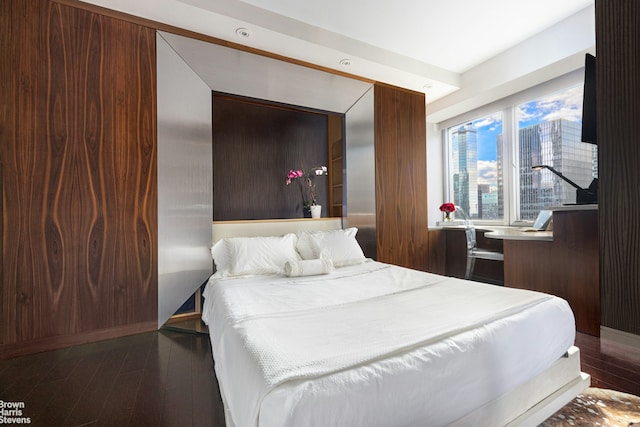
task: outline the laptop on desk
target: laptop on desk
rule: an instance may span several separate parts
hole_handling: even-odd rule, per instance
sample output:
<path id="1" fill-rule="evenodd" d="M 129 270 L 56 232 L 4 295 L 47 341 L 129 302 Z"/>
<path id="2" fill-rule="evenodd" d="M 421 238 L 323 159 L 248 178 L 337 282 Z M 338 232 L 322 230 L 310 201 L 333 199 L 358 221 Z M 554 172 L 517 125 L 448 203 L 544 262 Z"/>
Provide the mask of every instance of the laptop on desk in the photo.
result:
<path id="1" fill-rule="evenodd" d="M 541 210 L 538 215 L 532 227 L 526 227 L 521 230 L 523 231 L 532 232 L 541 231 L 545 231 L 549 229 L 552 221 L 552 216 L 553 212 L 550 210 Z"/>

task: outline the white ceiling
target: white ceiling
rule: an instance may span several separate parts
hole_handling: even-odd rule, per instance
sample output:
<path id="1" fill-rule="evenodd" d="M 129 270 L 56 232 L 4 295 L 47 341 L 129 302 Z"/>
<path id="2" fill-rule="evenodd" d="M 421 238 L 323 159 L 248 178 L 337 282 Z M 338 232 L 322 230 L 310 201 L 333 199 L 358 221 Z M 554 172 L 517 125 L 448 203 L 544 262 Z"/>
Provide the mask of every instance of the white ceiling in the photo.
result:
<path id="1" fill-rule="evenodd" d="M 429 103 L 459 92 L 472 83 L 480 90 L 489 90 L 477 85 L 478 69 L 491 81 L 504 74 L 504 78 L 516 79 L 514 70 L 508 77 L 503 64 L 498 71 L 490 71 L 486 65 L 537 37 L 542 45 L 529 46 L 528 57 L 539 56 L 540 64 L 527 64 L 527 69 L 518 70 L 520 77 L 572 55 L 583 55 L 583 50 L 595 48 L 594 28 L 584 29 L 584 18 L 579 24 L 588 42 L 575 40 L 575 25 L 565 29 L 564 25 L 587 8 L 592 10 L 594 0 L 400 0 L 372 2 L 368 0 L 325 0 L 316 2 L 293 0 L 84 0 L 95 4 L 296 59 L 414 90 L 425 92 Z M 539 36 L 556 27 L 553 40 Z M 348 66 L 341 65 L 340 60 L 347 60 Z M 238 36 L 239 27 L 241 32 L 249 37 Z M 494 81 L 492 87 L 501 83 Z"/>
<path id="2" fill-rule="evenodd" d="M 481 1 L 459 0 L 401 0 L 372 2 L 368 0 L 324 0 L 320 2 L 308 2 L 297 0 L 245 0 L 244 2 L 265 10 L 292 18 L 310 26 L 321 29 L 451 71 L 461 73 L 469 69 L 592 4 L 594 0 L 487 0 Z M 182 0 L 189 4 L 191 0 Z M 209 0 L 211 6 L 215 1 Z"/>

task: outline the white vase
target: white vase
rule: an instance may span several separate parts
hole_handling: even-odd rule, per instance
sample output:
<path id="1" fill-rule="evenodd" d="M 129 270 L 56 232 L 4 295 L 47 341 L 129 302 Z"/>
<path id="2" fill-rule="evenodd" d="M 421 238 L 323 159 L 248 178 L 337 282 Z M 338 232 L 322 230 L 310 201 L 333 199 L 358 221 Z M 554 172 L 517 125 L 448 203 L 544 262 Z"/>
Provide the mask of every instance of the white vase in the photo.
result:
<path id="1" fill-rule="evenodd" d="M 314 218 L 320 218 L 321 216 L 321 210 L 322 206 L 320 205 L 312 205 L 311 207 L 310 205 L 311 217 Z"/>

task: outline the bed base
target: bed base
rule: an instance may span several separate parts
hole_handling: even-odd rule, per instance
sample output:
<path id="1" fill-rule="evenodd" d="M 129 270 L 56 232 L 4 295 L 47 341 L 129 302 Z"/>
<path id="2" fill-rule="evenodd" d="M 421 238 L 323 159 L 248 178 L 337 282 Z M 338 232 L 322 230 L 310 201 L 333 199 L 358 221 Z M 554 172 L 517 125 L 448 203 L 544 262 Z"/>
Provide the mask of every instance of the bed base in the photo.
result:
<path id="1" fill-rule="evenodd" d="M 590 385 L 590 376 L 580 371 L 580 356 L 579 349 L 574 346 L 560 359 L 545 371 L 509 393 L 479 408 L 450 425 L 455 427 L 472 426 L 536 427 L 573 399 Z M 225 421 L 227 427 L 235 427 L 228 409 L 223 397 Z"/>
<path id="2" fill-rule="evenodd" d="M 458 427 L 483 425 L 517 427 L 533 427 L 537 426 L 569 402 L 590 385 L 590 375 L 580 372 L 580 353 L 578 347 L 572 346 L 566 354 L 545 371 L 519 387 L 469 414 L 460 419 L 452 425 Z"/>

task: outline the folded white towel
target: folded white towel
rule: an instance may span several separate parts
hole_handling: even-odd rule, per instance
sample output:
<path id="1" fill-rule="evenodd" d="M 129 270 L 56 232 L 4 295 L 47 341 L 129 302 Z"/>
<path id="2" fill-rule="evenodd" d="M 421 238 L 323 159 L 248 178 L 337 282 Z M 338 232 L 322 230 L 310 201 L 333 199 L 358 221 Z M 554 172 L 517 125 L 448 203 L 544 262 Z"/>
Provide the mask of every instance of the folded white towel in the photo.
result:
<path id="1" fill-rule="evenodd" d="M 287 276 L 291 277 L 315 275 L 326 274 L 331 273 L 334 269 L 333 262 L 329 259 L 319 258 L 321 259 L 317 259 L 294 261 L 289 261 L 285 263 L 284 269 Z"/>

